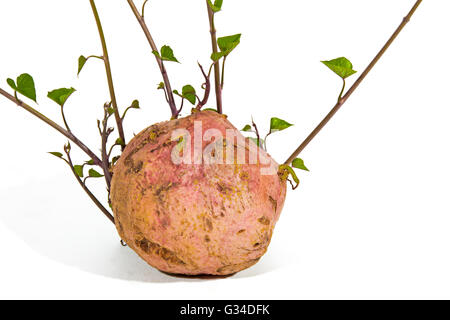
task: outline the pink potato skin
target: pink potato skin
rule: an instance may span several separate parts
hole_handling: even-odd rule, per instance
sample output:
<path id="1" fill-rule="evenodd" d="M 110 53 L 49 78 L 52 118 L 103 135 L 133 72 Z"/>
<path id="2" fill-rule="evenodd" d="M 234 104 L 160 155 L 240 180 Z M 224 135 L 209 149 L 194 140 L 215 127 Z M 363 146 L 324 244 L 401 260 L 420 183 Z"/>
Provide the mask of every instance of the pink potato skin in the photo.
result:
<path id="1" fill-rule="evenodd" d="M 172 131 L 182 128 L 188 130 L 194 138 L 194 121 L 201 121 L 203 133 L 210 128 L 217 129 L 226 137 L 225 129 L 231 129 L 242 137 L 241 133 L 224 116 L 212 111 L 201 111 L 182 119 L 156 124 L 144 130 L 131 140 L 113 170 L 113 177 L 111 191 L 111 200 L 119 235 L 139 256 L 152 266 L 167 273 L 189 275 L 229 275 L 245 269 L 255 264 L 266 252 L 271 239 L 273 230 L 282 210 L 286 195 L 286 181 L 277 174 L 278 164 L 270 158 L 270 164 L 236 164 L 192 164 L 174 164 L 170 155 L 180 141 L 172 141 Z M 269 166 L 275 168 L 275 174 L 261 175 L 261 168 Z M 255 152 L 257 148 L 249 148 L 251 142 L 247 139 L 245 143 L 246 160 L 251 152 Z M 205 141 L 202 146 L 203 150 L 212 141 Z M 223 145 L 237 143 L 224 140 Z"/>

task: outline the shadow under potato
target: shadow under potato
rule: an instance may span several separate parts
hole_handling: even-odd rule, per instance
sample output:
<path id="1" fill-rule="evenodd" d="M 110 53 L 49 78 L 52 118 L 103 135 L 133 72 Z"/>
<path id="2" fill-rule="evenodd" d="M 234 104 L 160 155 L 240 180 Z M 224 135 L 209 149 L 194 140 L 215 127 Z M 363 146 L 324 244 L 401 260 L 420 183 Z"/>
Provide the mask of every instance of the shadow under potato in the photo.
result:
<path id="1" fill-rule="evenodd" d="M 14 233 L 32 249 L 38 253 L 56 262 L 93 274 L 116 279 L 141 282 L 155 283 L 192 282 L 206 280 L 217 280 L 226 279 L 231 277 L 188 277 L 165 274 L 151 267 L 130 249 L 122 246 L 113 225 L 105 223 L 104 219 L 90 202 L 86 201 L 85 196 L 72 181 L 68 176 L 66 180 L 56 176 L 44 178 L 38 181 L 30 181 L 26 185 L 0 190 L 1 199 L 0 204 L 0 222 Z M 275 255 L 277 250 L 272 250 L 273 255 L 269 254 L 256 265 L 249 269 L 234 275 L 231 279 L 245 278 L 261 275 L 279 268 L 282 264 Z M 59 186 L 50 192 L 47 187 L 42 189 L 42 185 Z M 73 195 L 73 199 L 69 201 L 68 193 Z M 28 201 L 23 201 L 25 194 Z"/>

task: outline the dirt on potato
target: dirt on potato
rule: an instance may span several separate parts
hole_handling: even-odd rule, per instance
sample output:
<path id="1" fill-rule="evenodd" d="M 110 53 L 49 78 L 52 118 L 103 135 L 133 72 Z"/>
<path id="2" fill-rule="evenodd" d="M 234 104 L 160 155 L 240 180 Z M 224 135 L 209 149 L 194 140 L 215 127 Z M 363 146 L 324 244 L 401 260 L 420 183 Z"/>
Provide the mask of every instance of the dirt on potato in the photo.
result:
<path id="1" fill-rule="evenodd" d="M 265 253 L 271 240 L 273 230 L 283 207 L 286 194 L 286 181 L 277 175 L 279 165 L 251 141 L 243 138 L 241 134 L 224 116 L 212 111 L 201 111 L 181 119 L 156 124 L 144 130 L 129 143 L 115 167 L 111 189 L 111 198 L 117 229 L 122 239 L 141 257 L 152 266 L 164 272 L 187 275 L 229 275 L 245 269 L 255 264 Z M 182 158 L 197 147 L 204 152 L 203 159 L 193 151 L 189 154 L 194 163 L 177 163 L 173 159 L 173 153 Z M 218 155 L 223 156 L 224 163 L 208 163 L 207 157 L 215 159 Z M 259 151 L 268 161 L 251 163 Z M 231 131 L 242 140 L 226 137 Z M 245 161 L 240 161 L 238 149 L 244 152 Z M 201 136 L 200 144 L 195 138 L 199 129 Z M 231 148 L 237 151 L 232 155 L 226 152 Z M 177 135 L 178 129 L 185 129 L 184 133 Z M 207 148 L 213 144 L 215 148 Z"/>

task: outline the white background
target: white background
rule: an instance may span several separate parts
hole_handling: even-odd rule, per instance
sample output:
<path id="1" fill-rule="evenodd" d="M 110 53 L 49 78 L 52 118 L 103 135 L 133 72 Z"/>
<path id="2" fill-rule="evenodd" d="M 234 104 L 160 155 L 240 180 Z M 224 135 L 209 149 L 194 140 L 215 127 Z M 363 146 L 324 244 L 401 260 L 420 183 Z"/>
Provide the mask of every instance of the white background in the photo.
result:
<path id="1" fill-rule="evenodd" d="M 450 3 L 446 0 L 425 1 L 401 36 L 334 120 L 302 154 L 312 173 L 301 173 L 302 187 L 289 195 L 269 251 L 258 265 L 231 278 L 216 280 L 174 279 L 149 267 L 127 248 L 122 248 L 113 226 L 100 214 L 75 182 L 64 164 L 45 152 L 61 150 L 65 140 L 54 131 L 0 96 L 1 177 L 0 184 L 0 298 L 223 298 L 273 299 L 292 298 L 450 298 L 450 148 L 449 57 Z M 392 33 L 413 4 L 414 0 L 315 0 L 245 1 L 225 0 L 223 12 L 216 17 L 219 36 L 243 32 L 242 43 L 228 60 L 224 98 L 226 114 L 238 128 L 246 124 L 252 115 L 263 129 L 273 115 L 291 121 L 296 126 L 268 140 L 269 151 L 279 162 L 284 161 L 334 104 L 340 88 L 340 79 L 318 61 L 346 55 L 360 73 Z M 6 89 L 6 79 L 27 72 L 34 76 L 38 92 L 39 110 L 59 122 L 58 106 L 46 98 L 47 90 L 72 86 L 78 89 L 65 107 L 73 129 L 97 151 L 100 146 L 95 127 L 102 105 L 108 98 L 103 65 L 97 60 L 89 61 L 80 77 L 76 77 L 78 55 L 102 54 L 88 0 L 17 0 L 0 2 L 0 86 Z M 102 18 L 109 46 L 118 99 L 122 111 L 135 97 L 141 101 L 142 110 L 130 112 L 125 124 L 128 137 L 155 122 L 168 119 L 169 110 L 156 86 L 160 81 L 160 75 L 146 41 L 125 0 L 98 0 L 97 4 Z M 202 79 L 195 62 L 208 63 L 210 44 L 204 0 L 151 0 L 146 10 L 147 20 L 158 46 L 170 44 L 182 64 L 169 64 L 168 69 L 175 89 L 192 82 L 199 89 Z M 95 189 L 102 194 L 104 188 L 100 183 Z"/>

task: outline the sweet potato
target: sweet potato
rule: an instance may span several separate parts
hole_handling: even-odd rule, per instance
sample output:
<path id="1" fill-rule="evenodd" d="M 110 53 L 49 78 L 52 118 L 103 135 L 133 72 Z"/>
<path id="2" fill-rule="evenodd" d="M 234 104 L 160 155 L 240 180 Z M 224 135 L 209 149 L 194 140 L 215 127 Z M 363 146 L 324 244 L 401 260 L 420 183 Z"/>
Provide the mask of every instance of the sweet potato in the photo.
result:
<path id="1" fill-rule="evenodd" d="M 156 124 L 139 133 L 128 145 L 114 169 L 111 192 L 112 207 L 115 214 L 117 230 L 122 239 L 140 256 L 153 267 L 168 273 L 190 275 L 226 275 L 235 273 L 254 265 L 265 253 L 271 240 L 273 230 L 284 204 L 286 193 L 286 181 L 277 174 L 278 164 L 251 141 L 243 138 L 241 134 L 224 116 L 212 111 L 201 111 L 182 119 Z M 175 148 L 179 148 L 182 138 L 173 140 L 173 132 L 178 129 L 185 129 L 193 136 L 196 121 L 201 123 L 203 136 L 210 129 L 216 129 L 226 136 L 226 129 L 231 130 L 245 142 L 240 147 L 236 141 L 214 141 L 224 147 L 231 146 L 235 149 L 243 146 L 246 156 L 246 163 L 238 163 L 236 154 L 230 164 L 177 164 L 171 159 Z M 249 160 L 258 151 L 270 161 L 265 165 L 261 161 L 250 165 Z M 201 147 L 204 151 L 209 142 L 202 141 Z M 263 173 L 268 168 L 273 170 L 272 174 Z M 183 147 L 194 146 L 194 140 L 188 145 Z"/>

